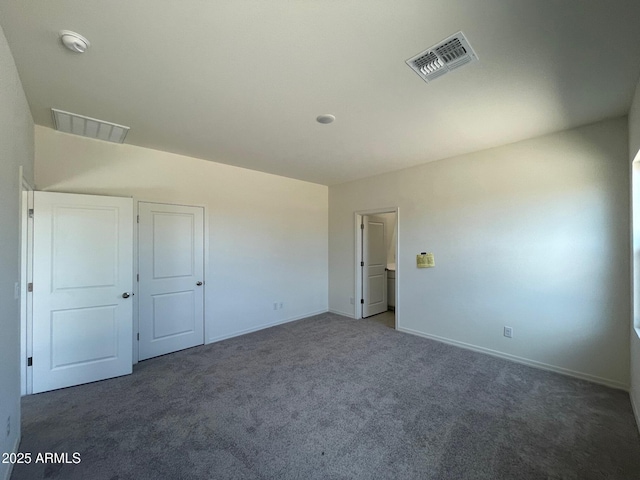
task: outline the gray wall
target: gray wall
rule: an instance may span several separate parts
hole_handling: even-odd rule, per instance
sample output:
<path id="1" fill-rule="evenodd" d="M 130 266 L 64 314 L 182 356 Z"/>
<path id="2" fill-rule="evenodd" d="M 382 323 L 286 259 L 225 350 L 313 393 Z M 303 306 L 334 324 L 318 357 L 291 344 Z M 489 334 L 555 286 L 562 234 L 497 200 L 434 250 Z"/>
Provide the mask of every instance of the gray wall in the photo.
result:
<path id="1" fill-rule="evenodd" d="M 19 281 L 19 191 L 20 187 L 19 166 L 23 166 L 25 178 L 33 184 L 34 130 L 32 119 L 11 53 L 8 47 L 4 34 L 0 28 L 0 247 L 0 424 L 0 452 L 12 452 L 19 440 L 20 425 L 20 320 L 19 301 L 14 299 L 14 283 Z M 0 479 L 4 479 L 10 465 L 0 463 Z M 9 417 L 11 418 L 11 433 L 6 437 L 6 424 Z"/>
<path id="2" fill-rule="evenodd" d="M 622 388 L 629 387 L 629 321 L 630 313 L 628 120 L 624 117 L 505 146 L 431 163 L 409 169 L 330 187 L 329 198 L 329 309 L 351 315 L 355 312 L 349 300 L 354 294 L 354 212 L 399 206 L 398 312 L 401 329 Z M 416 269 L 414 256 L 422 250 L 435 253 L 436 269 Z M 514 327 L 512 340 L 503 336 L 503 325 Z"/>

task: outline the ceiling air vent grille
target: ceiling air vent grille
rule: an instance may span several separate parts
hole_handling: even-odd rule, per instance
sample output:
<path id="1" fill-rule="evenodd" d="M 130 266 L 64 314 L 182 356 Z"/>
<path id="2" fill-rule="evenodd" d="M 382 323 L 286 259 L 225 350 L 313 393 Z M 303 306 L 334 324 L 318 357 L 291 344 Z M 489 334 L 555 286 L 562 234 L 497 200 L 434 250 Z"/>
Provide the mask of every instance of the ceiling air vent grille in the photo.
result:
<path id="1" fill-rule="evenodd" d="M 72 113 L 67 112 L 52 108 L 53 119 L 56 130 L 64 132 L 101 140 L 117 143 L 123 143 L 130 127 L 120 125 Z"/>
<path id="2" fill-rule="evenodd" d="M 478 58 L 466 38 L 462 32 L 458 32 L 439 43 L 418 54 L 406 61 L 406 62 L 425 82 L 429 82 L 463 65 L 477 61 Z"/>

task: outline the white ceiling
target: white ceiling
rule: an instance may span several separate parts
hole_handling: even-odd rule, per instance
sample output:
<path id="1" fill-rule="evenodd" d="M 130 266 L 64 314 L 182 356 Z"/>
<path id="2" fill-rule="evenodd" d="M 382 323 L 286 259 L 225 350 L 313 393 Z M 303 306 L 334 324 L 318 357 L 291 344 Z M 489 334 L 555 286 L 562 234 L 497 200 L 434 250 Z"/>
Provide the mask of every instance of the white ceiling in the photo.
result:
<path id="1" fill-rule="evenodd" d="M 626 114 L 640 73 L 640 1 L 632 0 L 176 0 L 0 0 L 0 22 L 11 47 L 36 124 L 51 126 L 52 107 L 132 127 L 125 142 L 328 185 L 348 181 L 532 137 Z M 426 85 L 404 62 L 411 57 L 461 29 L 481 60 Z M 83 56 L 66 51 L 58 39 L 58 30 L 71 29 L 90 39 L 91 47 Z M 315 117 L 330 112 L 338 119 L 331 125 L 317 124 Z"/>

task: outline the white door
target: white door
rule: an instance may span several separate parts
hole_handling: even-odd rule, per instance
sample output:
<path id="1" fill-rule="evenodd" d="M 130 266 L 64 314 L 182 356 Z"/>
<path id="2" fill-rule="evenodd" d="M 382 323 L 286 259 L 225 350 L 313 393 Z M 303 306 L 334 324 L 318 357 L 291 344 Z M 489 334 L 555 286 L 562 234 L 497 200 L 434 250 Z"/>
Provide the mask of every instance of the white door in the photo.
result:
<path id="1" fill-rule="evenodd" d="M 128 296 L 132 292 L 133 274 L 133 199 L 46 192 L 34 192 L 33 283 L 33 361 L 32 380 L 33 393 L 56 389 L 132 373 L 132 299 Z"/>
<path id="2" fill-rule="evenodd" d="M 362 283 L 363 287 L 363 318 L 382 313 L 388 309 L 387 300 L 387 286 L 386 265 L 387 255 L 385 245 L 385 235 L 384 222 L 372 219 L 367 215 L 363 216 L 362 241 L 363 262 L 362 271 L 363 279 Z"/>
<path id="3" fill-rule="evenodd" d="M 140 202 L 138 207 L 139 219 L 138 246 L 139 271 L 139 361 L 202 344 L 204 340 L 204 213 L 202 207 L 187 206 Z"/>

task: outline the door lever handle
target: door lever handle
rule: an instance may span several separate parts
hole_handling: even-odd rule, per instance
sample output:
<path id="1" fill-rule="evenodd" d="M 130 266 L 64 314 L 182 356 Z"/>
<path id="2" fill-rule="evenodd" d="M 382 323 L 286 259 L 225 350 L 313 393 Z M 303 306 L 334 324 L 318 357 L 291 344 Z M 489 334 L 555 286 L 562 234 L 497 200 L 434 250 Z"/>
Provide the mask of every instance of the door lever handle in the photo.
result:
<path id="1" fill-rule="evenodd" d="M 122 298 L 129 298 L 129 297 L 134 295 L 134 293 L 131 293 L 125 292 L 122 294 Z"/>
<path id="2" fill-rule="evenodd" d="M 195 284 L 198 286 L 202 286 L 203 284 L 203 282 L 201 281 L 199 281 Z"/>

